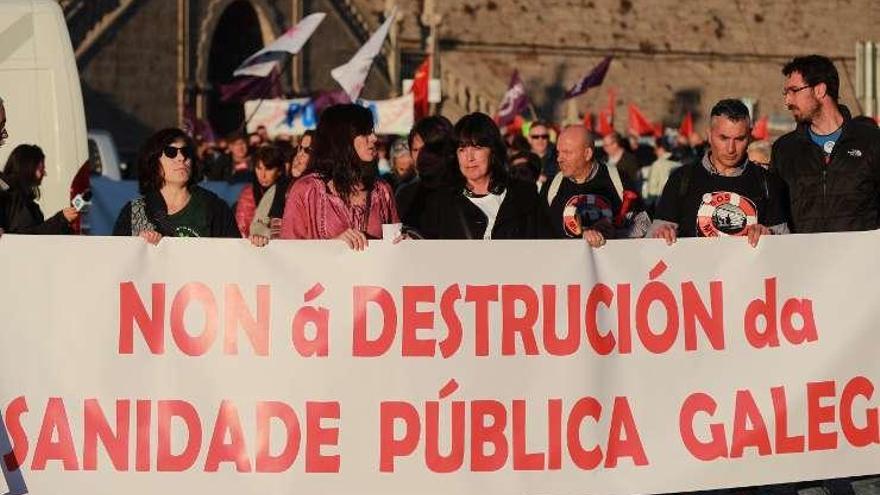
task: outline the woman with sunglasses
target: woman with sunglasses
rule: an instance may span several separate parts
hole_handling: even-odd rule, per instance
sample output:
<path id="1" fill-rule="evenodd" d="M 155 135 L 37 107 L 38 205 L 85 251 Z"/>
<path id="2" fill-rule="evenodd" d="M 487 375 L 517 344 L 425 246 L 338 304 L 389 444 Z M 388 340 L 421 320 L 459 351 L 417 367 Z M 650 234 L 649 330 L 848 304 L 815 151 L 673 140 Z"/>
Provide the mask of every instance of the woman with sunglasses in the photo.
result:
<path id="1" fill-rule="evenodd" d="M 239 238 L 240 234 L 233 213 L 225 202 L 213 193 L 197 186 L 197 176 L 194 172 L 194 146 L 190 138 L 180 129 L 170 128 L 159 131 L 148 139 L 140 151 L 138 158 L 139 187 L 142 197 L 129 202 L 120 213 L 114 228 L 114 235 L 125 236 L 140 236 L 150 243 L 155 244 L 164 236 L 181 237 L 222 237 Z"/>
<path id="2" fill-rule="evenodd" d="M 339 239 L 345 241 L 352 249 L 363 250 L 368 240 L 382 238 L 382 224 L 399 222 L 391 188 L 378 178 L 376 142 L 377 138 L 373 131 L 373 117 L 370 111 L 358 105 L 333 105 L 322 112 L 311 146 L 312 152 L 306 173 L 293 184 L 286 202 L 282 223 L 281 239 Z"/>

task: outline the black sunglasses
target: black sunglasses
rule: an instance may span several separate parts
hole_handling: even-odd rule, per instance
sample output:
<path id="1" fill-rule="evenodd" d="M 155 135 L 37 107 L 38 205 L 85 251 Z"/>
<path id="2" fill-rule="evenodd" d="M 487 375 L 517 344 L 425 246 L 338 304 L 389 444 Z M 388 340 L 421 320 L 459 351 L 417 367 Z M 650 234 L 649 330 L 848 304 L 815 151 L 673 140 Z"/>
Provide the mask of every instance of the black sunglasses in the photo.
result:
<path id="1" fill-rule="evenodd" d="M 297 151 L 301 151 L 305 153 L 306 154 L 311 154 L 312 149 L 313 148 L 300 145 L 301 146 L 297 146 Z"/>
<path id="2" fill-rule="evenodd" d="M 170 145 L 163 148 L 163 155 L 170 159 L 174 159 L 178 157 L 178 153 L 182 153 L 185 159 L 191 159 L 193 155 L 192 149 L 188 146 L 178 147 Z"/>
<path id="3" fill-rule="evenodd" d="M 537 134 L 533 135 L 530 135 L 530 138 L 534 139 L 538 139 L 545 140 L 550 138 L 549 134 Z"/>

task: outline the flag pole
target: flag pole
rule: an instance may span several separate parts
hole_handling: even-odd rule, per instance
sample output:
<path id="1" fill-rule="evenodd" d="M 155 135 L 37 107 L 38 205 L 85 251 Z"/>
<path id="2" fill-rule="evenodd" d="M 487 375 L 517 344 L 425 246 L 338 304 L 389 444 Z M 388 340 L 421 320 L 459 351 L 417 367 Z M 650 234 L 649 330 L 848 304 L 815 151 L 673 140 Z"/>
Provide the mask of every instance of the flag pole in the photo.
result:
<path id="1" fill-rule="evenodd" d="M 528 107 L 532 118 L 532 122 L 538 120 L 537 114 L 533 105 L 529 100 Z"/>
<path id="2" fill-rule="evenodd" d="M 239 132 L 246 131 L 247 125 L 255 116 L 262 104 L 265 100 L 268 92 L 274 85 L 276 82 L 280 84 L 280 79 L 289 67 L 294 56 L 290 56 L 285 62 L 283 66 L 273 77 L 272 81 L 263 88 L 257 105 L 253 111 L 243 122 L 238 129 Z"/>

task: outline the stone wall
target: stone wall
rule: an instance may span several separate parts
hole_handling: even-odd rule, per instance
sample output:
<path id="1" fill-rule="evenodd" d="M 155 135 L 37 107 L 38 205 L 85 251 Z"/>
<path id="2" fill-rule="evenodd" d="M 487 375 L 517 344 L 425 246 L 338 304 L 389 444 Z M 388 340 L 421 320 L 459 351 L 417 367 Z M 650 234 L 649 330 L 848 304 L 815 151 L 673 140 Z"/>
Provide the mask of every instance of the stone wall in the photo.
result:
<path id="1" fill-rule="evenodd" d="M 519 69 L 527 84 L 532 99 L 542 117 L 562 118 L 566 112 L 559 99 L 565 90 L 607 54 L 616 56 L 604 86 L 618 88 L 618 128 L 625 126 L 627 102 L 636 102 L 653 120 L 677 121 L 688 103 L 702 116 L 714 100 L 727 96 L 751 98 L 757 102 L 757 113 L 784 120 L 787 114 L 781 100 L 781 65 L 795 55 L 819 52 L 838 61 L 843 102 L 859 112 L 853 97 L 855 82 L 854 54 L 856 41 L 880 38 L 880 3 L 875 0 L 791 0 L 772 2 L 753 0 L 543 0 L 446 0 L 434 3 L 443 20 L 440 31 L 442 64 L 456 71 L 480 91 L 501 98 L 513 68 Z M 405 16 L 401 36 L 406 39 L 419 39 L 418 13 L 421 2 L 401 1 Z M 608 100 L 604 89 L 577 99 L 581 111 L 594 110 Z M 384 0 L 356 0 L 362 10 L 376 13 L 384 9 Z"/>

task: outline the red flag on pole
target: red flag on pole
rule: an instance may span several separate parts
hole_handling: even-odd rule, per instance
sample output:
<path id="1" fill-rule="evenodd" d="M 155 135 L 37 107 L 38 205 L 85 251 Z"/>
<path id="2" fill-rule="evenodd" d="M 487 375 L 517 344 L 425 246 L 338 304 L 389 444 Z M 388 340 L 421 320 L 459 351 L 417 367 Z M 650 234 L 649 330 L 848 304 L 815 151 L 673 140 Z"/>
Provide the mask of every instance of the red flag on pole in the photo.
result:
<path id="1" fill-rule="evenodd" d="M 428 99 L 430 75 L 431 63 L 431 56 L 428 56 L 418 68 L 415 73 L 412 86 L 412 90 L 414 99 L 414 112 L 416 120 L 423 118 L 429 114 L 429 103 Z"/>
<path id="2" fill-rule="evenodd" d="M 752 137 L 756 140 L 765 140 L 769 138 L 768 117 L 764 116 L 759 119 L 752 130 Z"/>
<path id="3" fill-rule="evenodd" d="M 628 127 L 630 132 L 639 136 L 647 135 L 651 135 L 655 132 L 653 124 L 646 118 L 635 104 L 629 104 L 628 109 Z"/>
<path id="4" fill-rule="evenodd" d="M 611 113 L 606 109 L 602 109 L 604 110 L 600 110 L 598 117 L 597 129 L 597 133 L 603 137 L 610 134 L 614 131 L 613 127 L 611 123 Z"/>
<path id="5" fill-rule="evenodd" d="M 609 95 L 608 106 L 607 111 L 609 122 L 613 121 L 615 112 L 616 102 L 616 92 L 614 88 L 610 88 L 608 93 Z"/>
<path id="6" fill-rule="evenodd" d="M 693 132 L 693 120 L 691 112 L 687 112 L 682 122 L 678 131 L 679 135 L 687 139 Z"/>

